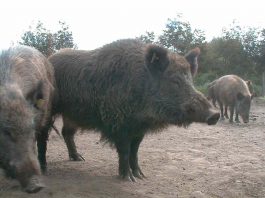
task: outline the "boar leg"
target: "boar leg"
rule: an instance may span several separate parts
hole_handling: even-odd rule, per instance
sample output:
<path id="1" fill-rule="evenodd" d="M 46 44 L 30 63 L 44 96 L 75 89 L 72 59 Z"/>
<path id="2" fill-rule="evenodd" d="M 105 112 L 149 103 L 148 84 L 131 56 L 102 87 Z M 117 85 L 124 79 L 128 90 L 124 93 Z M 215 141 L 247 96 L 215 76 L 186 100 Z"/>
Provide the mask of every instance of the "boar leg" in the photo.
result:
<path id="1" fill-rule="evenodd" d="M 235 110 L 235 116 L 236 114 L 235 118 L 235 122 L 240 123 L 239 119 L 238 112 L 239 111 Z"/>
<path id="2" fill-rule="evenodd" d="M 229 122 L 232 123 L 233 123 L 234 107 L 235 106 L 231 106 L 229 107 L 230 109 L 230 117 Z"/>
<path id="3" fill-rule="evenodd" d="M 216 99 L 214 97 L 212 100 L 212 105 L 213 103 L 214 107 L 218 107 L 216 105 Z"/>
<path id="4" fill-rule="evenodd" d="M 118 153 L 119 159 L 119 175 L 122 179 L 135 182 L 136 181 L 134 177 L 130 168 L 129 162 L 130 154 L 130 150 L 131 140 L 127 139 L 129 138 L 124 136 L 122 138 L 120 137 L 115 141 L 115 145 Z"/>
<path id="5" fill-rule="evenodd" d="M 131 169 L 132 169 L 132 172 L 133 176 L 138 178 L 141 179 L 145 178 L 145 176 L 141 170 L 138 163 L 138 151 L 140 144 L 143 139 L 144 135 L 133 139 L 131 143 L 130 156 L 129 160 Z"/>
<path id="6" fill-rule="evenodd" d="M 225 118 L 229 119 L 228 112 L 228 107 L 229 106 L 225 105 L 225 113 L 224 114 Z"/>
<path id="7" fill-rule="evenodd" d="M 223 105 L 219 100 L 218 103 L 220 108 L 221 114 L 221 120 L 224 120 Z"/>
<path id="8" fill-rule="evenodd" d="M 42 172 L 45 173 L 46 173 L 47 169 L 46 152 L 47 150 L 47 142 L 49 133 L 49 129 L 48 125 L 40 131 L 37 135 L 37 140 L 38 154 L 38 158 Z"/>
<path id="9" fill-rule="evenodd" d="M 63 118 L 64 125 L 63 126 L 62 130 L 62 134 L 68 150 L 69 158 L 70 160 L 77 161 L 85 161 L 85 160 L 77 151 L 74 139 L 74 136 L 77 130 L 78 129 L 72 126 Z"/>

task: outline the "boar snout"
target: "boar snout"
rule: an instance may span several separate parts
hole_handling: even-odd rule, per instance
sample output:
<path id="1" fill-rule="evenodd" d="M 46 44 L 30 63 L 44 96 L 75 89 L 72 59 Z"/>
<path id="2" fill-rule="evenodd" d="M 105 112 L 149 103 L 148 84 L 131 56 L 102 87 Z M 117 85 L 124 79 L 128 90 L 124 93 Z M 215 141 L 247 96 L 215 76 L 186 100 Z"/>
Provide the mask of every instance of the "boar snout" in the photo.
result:
<path id="1" fill-rule="evenodd" d="M 33 176 L 29 179 L 29 181 L 27 185 L 24 189 L 27 193 L 36 193 L 40 191 L 41 189 L 45 187 L 45 186 L 40 177 L 40 176 L 35 175 Z"/>
<path id="2" fill-rule="evenodd" d="M 244 123 L 248 123 L 249 122 L 249 118 L 242 118 Z"/>
<path id="3" fill-rule="evenodd" d="M 37 159 L 34 159 L 30 160 L 29 158 L 29 160 L 25 162 L 21 161 L 14 161 L 9 164 L 12 166 L 15 173 L 15 177 L 17 178 L 21 185 L 24 191 L 30 193 L 35 193 L 39 191 L 43 188 L 45 187 L 44 183 L 42 182 L 41 175 L 40 167 L 38 162 Z"/>
<path id="4" fill-rule="evenodd" d="M 184 110 L 185 114 L 190 121 L 193 122 L 197 122 L 206 123 L 209 125 L 215 125 L 218 121 L 220 117 L 220 114 L 217 109 L 213 107 L 206 97 L 203 96 L 200 92 L 196 92 L 197 94 L 190 100 L 184 105 Z"/>
<path id="5" fill-rule="evenodd" d="M 220 113 L 216 112 L 213 113 L 208 117 L 206 121 L 208 125 L 215 125 L 218 121 L 220 117 Z"/>

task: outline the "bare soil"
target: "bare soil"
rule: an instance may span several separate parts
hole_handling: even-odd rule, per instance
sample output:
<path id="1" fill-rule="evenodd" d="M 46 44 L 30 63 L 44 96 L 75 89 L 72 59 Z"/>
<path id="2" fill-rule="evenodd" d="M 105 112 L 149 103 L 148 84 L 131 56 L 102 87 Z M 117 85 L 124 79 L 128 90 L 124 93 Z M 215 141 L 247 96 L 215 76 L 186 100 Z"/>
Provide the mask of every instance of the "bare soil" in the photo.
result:
<path id="1" fill-rule="evenodd" d="M 67 150 L 62 138 L 53 132 L 50 137 L 47 154 L 48 166 L 48 174 L 43 177 L 47 187 L 38 193 L 30 195 L 21 191 L 18 181 L 7 179 L 0 173 L 0 197 L 9 198 L 36 198 L 81 198 L 85 197 L 106 198 L 165 198 L 188 197 L 200 198 L 217 197 L 226 198 L 265 197 L 265 101 L 256 98 L 252 104 L 249 124 L 230 124 L 228 120 L 220 121 L 214 126 L 209 126 L 202 124 L 193 124 L 187 129 L 172 126 L 157 134 L 148 135 L 141 144 L 139 154 L 139 160 L 143 171 L 148 178 L 144 180 L 137 180 L 137 182 L 124 182 L 117 178 L 118 159 L 115 149 L 111 149 L 108 144 L 104 145 L 99 140 L 99 133 L 91 132 L 77 133 L 76 138 L 79 153 L 87 160 L 79 162 L 69 161 Z M 61 127 L 61 123 L 59 120 L 56 126 Z"/>

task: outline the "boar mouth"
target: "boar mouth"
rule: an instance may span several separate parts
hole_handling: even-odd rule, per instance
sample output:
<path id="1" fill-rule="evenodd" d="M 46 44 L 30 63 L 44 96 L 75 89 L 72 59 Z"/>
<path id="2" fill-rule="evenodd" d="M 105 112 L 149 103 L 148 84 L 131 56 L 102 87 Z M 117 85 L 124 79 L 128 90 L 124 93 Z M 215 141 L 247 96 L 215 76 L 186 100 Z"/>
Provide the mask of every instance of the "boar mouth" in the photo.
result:
<path id="1" fill-rule="evenodd" d="M 249 118 L 246 116 L 242 116 L 241 114 L 240 118 L 241 117 L 244 123 L 248 123 L 249 122 Z"/>
<path id="2" fill-rule="evenodd" d="M 245 123 L 248 123 L 250 121 L 247 119 L 243 119 L 244 124 Z"/>
<path id="3" fill-rule="evenodd" d="M 32 176 L 29 180 L 28 184 L 27 185 L 24 189 L 25 192 L 30 193 L 36 193 L 40 191 L 42 189 L 46 187 L 42 181 L 39 176 L 33 175 L 35 176 Z"/>
<path id="4" fill-rule="evenodd" d="M 192 120 L 188 118 L 187 114 L 186 114 L 182 111 L 178 111 L 180 112 L 176 112 L 173 116 L 174 120 L 173 120 L 172 124 L 177 125 L 177 126 L 186 128 L 193 122 Z"/>
<path id="5" fill-rule="evenodd" d="M 190 108 L 187 110 L 186 108 L 186 111 L 179 111 L 177 112 L 173 115 L 174 121 L 173 125 L 174 124 L 179 126 L 188 127 L 191 123 L 195 122 L 199 122 L 206 123 L 209 125 L 215 125 L 218 121 L 220 117 L 220 113 L 218 112 L 209 112 L 210 115 L 205 119 L 202 118 L 205 116 L 201 115 L 201 116 L 196 115 L 196 111 Z"/>
<path id="6" fill-rule="evenodd" d="M 218 113 L 216 113 L 208 117 L 206 121 L 208 125 L 215 125 L 218 121 L 220 117 L 220 114 Z"/>
<path id="7" fill-rule="evenodd" d="M 16 178 L 16 174 L 14 173 L 16 173 L 15 169 L 9 166 L 4 165 L 6 164 L 0 163 L 0 167 L 4 170 L 4 174 L 6 178 L 16 179 L 14 178 Z"/>

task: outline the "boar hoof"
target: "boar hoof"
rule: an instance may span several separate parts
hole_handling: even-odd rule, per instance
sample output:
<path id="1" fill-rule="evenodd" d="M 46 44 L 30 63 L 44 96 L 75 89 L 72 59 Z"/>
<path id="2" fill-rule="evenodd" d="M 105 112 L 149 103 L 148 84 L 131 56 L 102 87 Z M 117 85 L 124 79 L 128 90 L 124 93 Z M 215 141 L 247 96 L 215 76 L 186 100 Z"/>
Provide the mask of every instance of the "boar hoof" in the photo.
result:
<path id="1" fill-rule="evenodd" d="M 41 166 L 41 171 L 43 175 L 47 175 L 47 166 Z"/>
<path id="2" fill-rule="evenodd" d="M 124 181 L 135 182 L 136 182 L 136 180 L 131 171 L 130 171 L 128 175 L 119 175 L 119 178 Z"/>
<path id="3" fill-rule="evenodd" d="M 85 161 L 85 158 L 81 155 L 78 153 L 74 153 L 76 154 L 73 154 L 70 156 L 69 157 L 71 161 Z"/>
<path id="4" fill-rule="evenodd" d="M 139 168 L 135 170 L 134 169 L 132 173 L 134 177 L 141 179 L 147 178 L 146 177 L 140 169 L 141 168 Z"/>
<path id="5" fill-rule="evenodd" d="M 45 187 L 45 186 L 40 179 L 41 178 L 36 177 L 38 176 L 33 176 L 30 180 L 29 184 L 24 188 L 25 192 L 30 193 L 36 193 L 40 191 L 41 189 Z"/>

